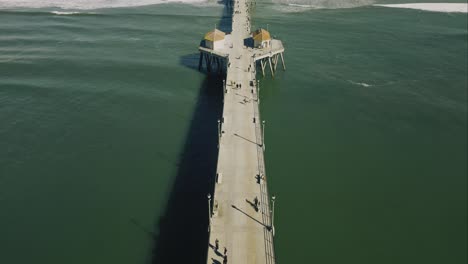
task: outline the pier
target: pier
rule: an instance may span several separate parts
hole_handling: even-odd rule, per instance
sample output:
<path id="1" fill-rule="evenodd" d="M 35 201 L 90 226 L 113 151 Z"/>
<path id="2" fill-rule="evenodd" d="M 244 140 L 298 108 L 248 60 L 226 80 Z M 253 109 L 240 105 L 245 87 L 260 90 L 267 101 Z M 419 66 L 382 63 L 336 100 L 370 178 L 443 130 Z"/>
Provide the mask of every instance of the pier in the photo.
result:
<path id="1" fill-rule="evenodd" d="M 205 65 L 207 71 L 227 75 L 223 85 L 223 113 L 218 122 L 219 155 L 217 165 L 216 183 L 213 194 L 207 194 L 209 224 L 208 228 L 209 236 L 207 264 L 246 264 L 261 263 L 272 264 L 276 263 L 273 240 L 275 231 L 274 224 L 274 198 L 269 195 L 267 185 L 267 176 L 265 168 L 264 153 L 266 146 L 264 141 L 265 123 L 261 118 L 259 108 L 259 83 L 256 79 L 257 68 L 261 69 L 263 75 L 271 74 L 273 78 L 280 60 L 284 69 L 284 47 L 280 40 L 272 39 L 268 31 L 261 29 L 251 32 L 250 13 L 252 2 L 247 0 L 236 0 L 230 3 L 232 10 L 232 32 L 223 32 L 216 29 L 207 33 L 199 48 L 200 53 L 199 70 Z"/>

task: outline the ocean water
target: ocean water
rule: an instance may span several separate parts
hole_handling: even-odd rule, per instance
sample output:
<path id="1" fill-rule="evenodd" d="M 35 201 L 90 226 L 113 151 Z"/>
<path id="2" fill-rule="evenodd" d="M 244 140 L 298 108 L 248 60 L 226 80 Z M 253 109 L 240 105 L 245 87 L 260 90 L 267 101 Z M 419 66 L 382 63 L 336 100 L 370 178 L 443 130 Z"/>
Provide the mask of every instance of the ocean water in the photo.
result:
<path id="1" fill-rule="evenodd" d="M 212 188 L 216 156 L 216 121 L 221 114 L 220 77 L 198 71 L 197 46 L 204 33 L 217 25 L 224 29 L 229 21 L 222 4 L 216 2 L 164 3 L 160 1 L 51 1 L 0 0 L 0 263 L 204 263 L 207 237 L 206 195 Z M 252 19 L 255 27 L 268 27 L 274 37 L 282 39 L 286 48 L 286 72 L 279 71 L 275 78 L 261 77 L 261 111 L 266 123 L 266 159 L 270 193 L 276 195 L 275 244 L 278 263 L 466 263 L 467 181 L 467 14 L 441 13 L 369 6 L 375 3 L 433 2 L 437 1 L 297 1 L 259 1 Z"/>

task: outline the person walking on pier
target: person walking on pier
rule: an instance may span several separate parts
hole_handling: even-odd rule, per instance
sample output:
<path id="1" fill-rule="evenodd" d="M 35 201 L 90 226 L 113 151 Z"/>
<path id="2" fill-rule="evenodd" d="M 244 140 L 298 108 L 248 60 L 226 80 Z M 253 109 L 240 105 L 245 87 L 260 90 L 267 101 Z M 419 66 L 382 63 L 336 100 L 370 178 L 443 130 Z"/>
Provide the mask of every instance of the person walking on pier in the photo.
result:
<path id="1" fill-rule="evenodd" d="M 219 241 L 217 238 L 215 241 L 215 251 L 218 251 L 219 249 Z"/>
<path id="2" fill-rule="evenodd" d="M 227 249 L 228 248 L 224 247 L 224 256 L 227 256 Z"/>

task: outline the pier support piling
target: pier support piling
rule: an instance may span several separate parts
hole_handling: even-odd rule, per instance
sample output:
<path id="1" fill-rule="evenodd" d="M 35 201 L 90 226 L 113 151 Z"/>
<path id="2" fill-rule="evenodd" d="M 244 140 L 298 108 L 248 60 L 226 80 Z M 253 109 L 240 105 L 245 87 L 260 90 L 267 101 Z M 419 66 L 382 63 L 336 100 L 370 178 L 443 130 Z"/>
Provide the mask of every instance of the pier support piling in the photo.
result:
<path id="1" fill-rule="evenodd" d="M 271 57 L 269 57 L 268 60 L 270 69 L 272 76 L 273 78 L 274 76 L 274 70 L 273 70 Z"/>
<path id="2" fill-rule="evenodd" d="M 225 73 L 226 67 L 228 63 L 227 58 L 218 54 L 214 53 L 206 52 L 205 50 L 201 50 L 199 59 L 198 68 L 201 71 L 203 68 L 203 64 L 207 65 L 206 66 L 206 71 L 209 73 L 214 73 L 220 75 L 224 73 Z"/>
<path id="3" fill-rule="evenodd" d="M 284 60 L 283 53 L 280 53 L 282 63 L 283 69 L 284 70 L 286 70 L 285 64 Z"/>
<path id="4" fill-rule="evenodd" d="M 202 67 L 203 59 L 203 54 L 204 53 L 200 52 L 199 61 L 198 70 L 200 71 Z"/>

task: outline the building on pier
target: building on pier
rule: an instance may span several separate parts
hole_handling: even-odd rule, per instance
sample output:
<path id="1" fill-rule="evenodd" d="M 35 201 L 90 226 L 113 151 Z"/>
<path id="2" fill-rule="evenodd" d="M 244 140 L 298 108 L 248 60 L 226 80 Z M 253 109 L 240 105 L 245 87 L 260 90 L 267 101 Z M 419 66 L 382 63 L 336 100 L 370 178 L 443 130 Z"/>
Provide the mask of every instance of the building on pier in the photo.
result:
<path id="1" fill-rule="evenodd" d="M 206 48 L 214 50 L 219 50 L 224 48 L 225 42 L 225 38 L 226 34 L 224 32 L 217 29 L 213 29 L 215 30 L 206 33 L 204 39 Z"/>
<path id="2" fill-rule="evenodd" d="M 281 62 L 284 71 L 286 69 L 284 61 L 284 49 L 282 41 L 278 39 L 272 39 L 270 33 L 264 29 L 260 28 L 254 32 L 250 37 L 244 39 L 244 47 L 248 50 L 249 54 L 253 61 L 255 66 L 259 66 L 264 77 L 267 73 L 266 69 L 269 65 L 271 76 L 275 75 L 277 67 Z M 213 73 L 226 73 L 230 64 L 229 61 L 235 59 L 234 57 L 230 57 L 229 53 L 232 49 L 233 38 L 232 34 L 227 34 L 215 28 L 213 31 L 206 33 L 202 42 L 199 48 L 200 55 L 198 67 L 200 71 L 205 63 L 206 67 L 206 71 Z"/>
<path id="3" fill-rule="evenodd" d="M 269 32 L 261 28 L 257 29 L 259 30 L 254 31 L 252 37 L 254 41 L 254 47 L 257 48 L 266 48 L 271 46 L 271 37 Z"/>
<path id="4" fill-rule="evenodd" d="M 228 51 L 230 47 L 231 39 L 231 35 L 217 29 L 215 29 L 205 34 L 204 38 L 199 47 L 200 54 L 199 65 L 199 71 L 202 67 L 204 61 L 208 72 L 221 73 L 226 71 L 226 69 L 228 58 Z"/>

